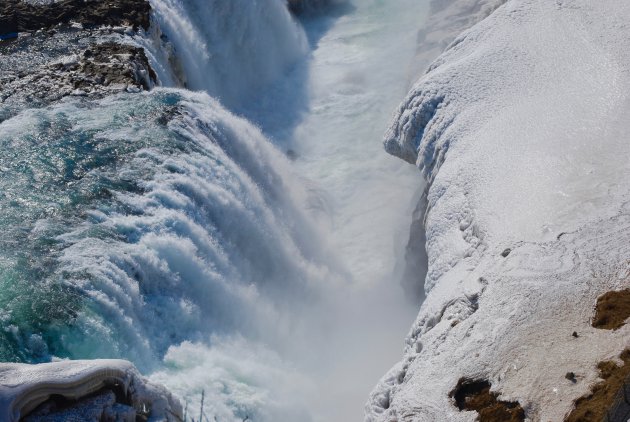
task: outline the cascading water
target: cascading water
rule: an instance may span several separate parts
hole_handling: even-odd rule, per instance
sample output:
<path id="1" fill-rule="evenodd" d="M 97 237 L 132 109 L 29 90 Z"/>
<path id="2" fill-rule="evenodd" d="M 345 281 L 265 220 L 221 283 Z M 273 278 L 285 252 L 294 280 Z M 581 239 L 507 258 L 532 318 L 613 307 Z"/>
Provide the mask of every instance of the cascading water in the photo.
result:
<path id="1" fill-rule="evenodd" d="M 52 356 L 78 358 L 119 357 L 130 359 L 147 372 L 157 369 L 169 347 L 188 340 L 210 345 L 236 333 L 251 340 L 275 344 L 292 332 L 286 320 L 293 306 L 289 298 L 314 295 L 314 283 L 327 274 L 327 259 L 299 206 L 305 200 L 284 157 L 274 150 L 255 127 L 227 112 L 205 94 L 158 90 L 146 95 L 126 95 L 94 102 L 72 101 L 43 110 L 27 110 L 0 125 L 3 244 L 1 261 L 2 349 L 3 360 L 47 360 Z M 258 402 L 252 409 L 237 401 L 231 417 L 266 415 Z"/>
<path id="2" fill-rule="evenodd" d="M 205 413 L 219 421 L 358 420 L 368 392 L 388 366 L 399 358 L 403 338 L 417 308 L 405 302 L 397 280 L 419 180 L 415 169 L 385 155 L 379 143 L 390 112 L 408 87 L 407 65 L 413 58 L 415 37 L 427 5 L 414 0 L 357 0 L 345 15 L 305 17 L 301 24 L 291 17 L 283 0 L 152 0 L 154 28 L 145 38 L 135 37 L 147 50 L 162 84 L 200 90 L 157 89 L 147 94 L 124 94 L 100 100 L 72 99 L 41 110 L 24 110 L 0 124 L 0 245 L 0 358 L 13 361 L 41 361 L 60 358 L 127 357 L 198 410 L 201 391 L 205 391 Z M 293 151 L 292 163 L 265 138 L 266 134 L 281 149 Z M 225 110 L 217 101 L 251 120 L 258 128 Z"/>
<path id="3" fill-rule="evenodd" d="M 155 67 L 170 70 L 172 74 L 162 71 L 162 78 L 167 83 L 180 83 L 192 90 L 202 90 L 219 99 L 224 105 L 234 107 L 245 101 L 255 99 L 258 92 L 281 75 L 290 66 L 307 53 L 307 46 L 305 34 L 298 24 L 291 16 L 284 0 L 253 1 L 249 0 L 190 0 L 183 2 L 179 0 L 151 0 L 154 11 L 154 20 L 158 25 L 160 33 L 153 50 L 162 63 Z M 164 61 L 171 62 L 165 65 Z"/>
<path id="4" fill-rule="evenodd" d="M 321 392 L 311 404 L 317 408 L 319 420 L 356 420 L 374 379 L 378 379 L 400 355 L 401 342 L 420 306 L 405 297 L 400 285 L 412 213 L 421 193 L 422 181 L 415 167 L 400 165 L 399 160 L 382 153 L 381 138 L 391 114 L 418 75 L 411 73 L 417 44 L 416 35 L 428 10 L 428 3 L 415 0 L 380 1 L 376 0 L 359 0 L 351 3 L 351 8 L 336 9 L 331 16 L 307 16 L 303 22 L 314 49 L 305 70 L 299 67 L 263 95 L 262 106 L 249 108 L 245 113 L 250 119 L 260 122 L 274 140 L 293 154 L 296 171 L 305 177 L 319 201 L 309 204 L 322 223 L 330 247 L 342 260 L 351 282 L 328 294 L 337 298 L 328 312 L 344 324 L 332 325 L 319 359 L 327 361 L 324 366 L 318 360 L 310 364 Z M 289 128 L 282 124 L 287 115 L 292 115 L 295 102 L 286 97 L 298 91 L 308 100 L 303 112 Z M 270 108 L 269 104 L 289 104 L 286 108 Z"/>

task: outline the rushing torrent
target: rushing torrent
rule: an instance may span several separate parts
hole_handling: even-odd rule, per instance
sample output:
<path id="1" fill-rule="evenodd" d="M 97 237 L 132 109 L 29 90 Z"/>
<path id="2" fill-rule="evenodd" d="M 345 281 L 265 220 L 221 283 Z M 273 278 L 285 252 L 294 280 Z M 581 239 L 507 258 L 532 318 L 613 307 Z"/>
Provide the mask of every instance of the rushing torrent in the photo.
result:
<path id="1" fill-rule="evenodd" d="M 145 93 L 124 93 L 99 99 L 72 97 L 43 108 L 14 108 L 0 124 L 0 310 L 0 358 L 5 361 L 42 362 L 60 359 L 124 358 L 180 396 L 185 404 L 198 409 L 203 390 L 206 414 L 220 421 L 358 420 L 370 389 L 400 354 L 402 339 L 419 305 L 405 301 L 400 284 L 411 215 L 418 196 L 418 170 L 384 154 L 379 141 L 391 111 L 404 95 L 412 78 L 415 32 L 422 23 L 426 5 L 404 0 L 389 5 L 367 0 L 326 13 L 293 17 L 284 1 L 217 0 L 205 1 L 153 0 L 151 29 L 133 35 L 133 43 L 144 47 L 161 86 Z"/>

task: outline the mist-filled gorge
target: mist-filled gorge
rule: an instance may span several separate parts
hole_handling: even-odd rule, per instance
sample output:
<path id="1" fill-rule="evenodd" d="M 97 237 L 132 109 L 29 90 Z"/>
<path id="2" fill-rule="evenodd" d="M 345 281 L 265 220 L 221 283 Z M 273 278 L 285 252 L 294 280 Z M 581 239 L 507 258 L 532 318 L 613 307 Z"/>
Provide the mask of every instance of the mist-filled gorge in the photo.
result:
<path id="1" fill-rule="evenodd" d="M 293 181 L 303 189 L 300 205 L 308 217 L 307 223 L 318 236 L 307 235 L 309 246 L 325 254 L 310 274 L 306 272 L 301 275 L 312 290 L 306 293 L 289 289 L 271 293 L 273 301 L 280 301 L 286 308 L 262 324 L 258 337 L 233 338 L 231 333 L 223 339 L 215 336 L 209 347 L 197 346 L 211 363 L 189 364 L 196 354 L 188 347 L 172 349 L 166 362 L 193 367 L 179 376 L 176 372 L 158 373 L 157 379 L 175 391 L 189 391 L 190 375 L 214 369 L 215 374 L 193 384 L 193 391 L 226 378 L 226 373 L 216 367 L 236 365 L 231 359 L 224 363 L 220 354 L 241 354 L 234 349 L 256 348 L 259 352 L 243 355 L 237 369 L 243 377 L 253 377 L 254 390 L 283 412 L 315 420 L 352 420 L 360 418 L 365 398 L 377 380 L 399 357 L 403 339 L 420 305 L 401 288 L 412 213 L 423 186 L 416 168 L 405 165 L 383 153 L 380 141 L 391 113 L 406 91 L 414 76 L 410 74 L 416 46 L 415 32 L 422 24 L 428 6 L 422 2 L 402 1 L 393 4 L 365 1 L 312 11 L 301 16 L 294 41 L 305 49 L 297 60 L 289 58 L 281 77 L 258 88 L 258 93 L 245 92 L 232 110 L 258 125 L 271 142 L 289 158 Z M 249 382 L 234 387 L 243 389 L 240 400 L 249 404 Z M 298 416 L 270 416 L 274 420 L 290 420 Z M 271 363 L 260 359 L 269 352 Z M 242 85 L 242 75 L 236 75 L 238 84 Z M 274 285 L 279 282 L 272 279 L 264 281 Z M 387 49 L 395 42 L 397 49 Z"/>

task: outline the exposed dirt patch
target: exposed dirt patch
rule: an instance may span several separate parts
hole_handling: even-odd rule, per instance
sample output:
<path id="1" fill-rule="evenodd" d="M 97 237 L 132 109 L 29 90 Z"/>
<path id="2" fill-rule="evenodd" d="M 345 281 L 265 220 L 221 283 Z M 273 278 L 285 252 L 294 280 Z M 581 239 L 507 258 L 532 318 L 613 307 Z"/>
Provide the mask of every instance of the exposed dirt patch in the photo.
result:
<path id="1" fill-rule="evenodd" d="M 630 289 L 608 292 L 598 298 L 595 310 L 595 315 L 592 322 L 592 326 L 596 328 L 614 330 L 618 329 L 624 325 L 626 321 L 630 316 Z"/>
<path id="2" fill-rule="evenodd" d="M 600 377 L 604 380 L 592 386 L 591 393 L 576 400 L 574 410 L 565 418 L 565 422 L 599 422 L 605 420 L 605 416 L 610 418 L 606 420 L 618 420 L 615 415 L 624 414 L 630 409 L 630 404 L 625 403 L 623 394 L 619 394 L 624 386 L 630 374 L 630 349 L 626 349 L 620 356 L 624 363 L 624 366 L 618 366 L 615 362 L 609 361 L 599 362 L 598 367 L 600 373 Z"/>
<path id="3" fill-rule="evenodd" d="M 72 21 L 90 26 L 105 25 L 119 26 L 126 25 L 136 28 L 141 27 L 147 30 L 149 26 L 151 6 L 147 0 L 110 0 L 106 1 L 96 0 L 62 0 L 48 4 L 33 4 L 25 3 L 19 0 L 1 0 L 0 5 L 0 34 L 5 33 L 29 31 L 52 27 L 60 23 L 66 23 Z"/>
<path id="4" fill-rule="evenodd" d="M 519 422 L 525 420 L 525 413 L 518 402 L 509 402 L 498 400 L 498 393 L 490 392 L 491 384 L 486 380 L 473 380 L 461 378 L 454 390 L 450 394 L 459 410 L 477 411 L 479 422 Z"/>

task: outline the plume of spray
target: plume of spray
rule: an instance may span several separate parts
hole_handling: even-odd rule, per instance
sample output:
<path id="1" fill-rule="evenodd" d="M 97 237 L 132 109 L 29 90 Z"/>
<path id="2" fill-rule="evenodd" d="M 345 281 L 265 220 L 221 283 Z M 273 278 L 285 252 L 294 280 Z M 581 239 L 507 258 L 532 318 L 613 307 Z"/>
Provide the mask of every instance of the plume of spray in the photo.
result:
<path id="1" fill-rule="evenodd" d="M 203 90 L 221 101 L 225 106 L 233 108 L 256 97 L 260 90 L 278 78 L 308 51 L 306 37 L 303 30 L 291 15 L 284 0 L 253 1 L 249 0 L 151 0 L 155 20 L 159 29 L 161 38 L 172 51 L 172 57 L 176 58 L 177 75 L 173 80 L 180 79 L 179 83 L 192 90 Z M 159 45 L 156 49 L 164 49 L 164 45 Z"/>

